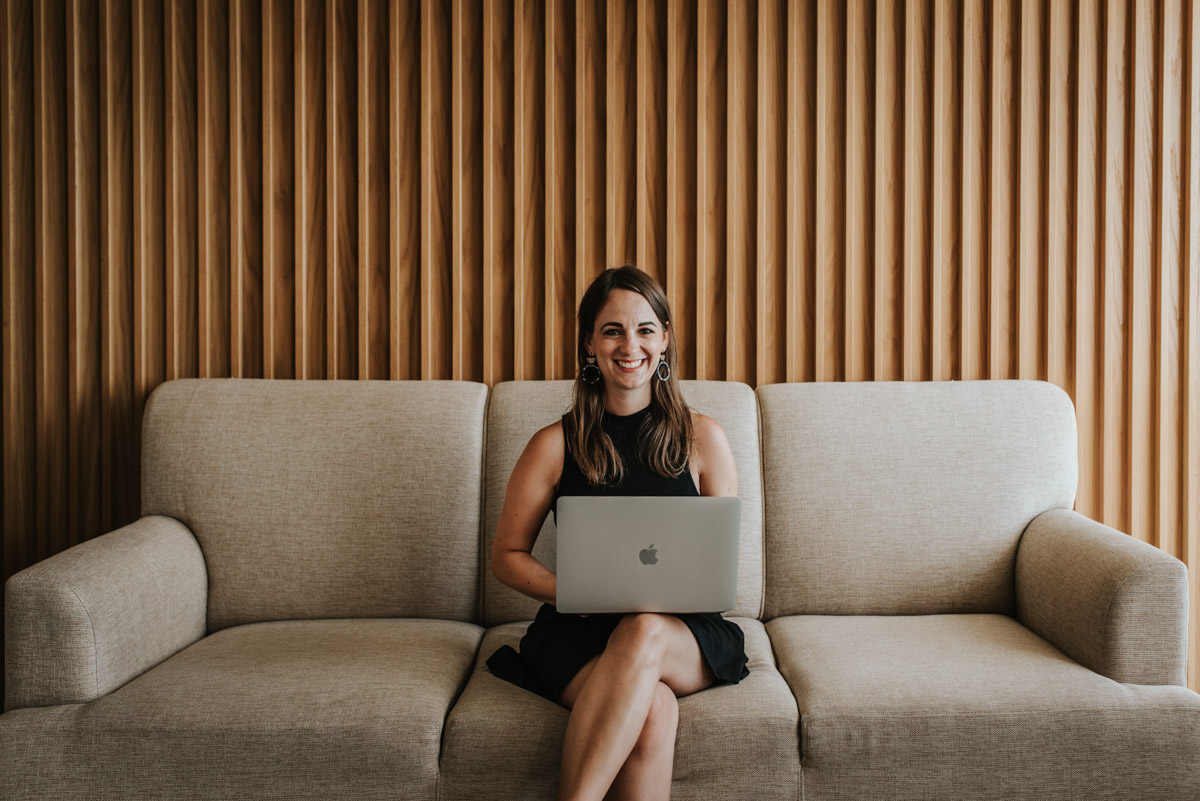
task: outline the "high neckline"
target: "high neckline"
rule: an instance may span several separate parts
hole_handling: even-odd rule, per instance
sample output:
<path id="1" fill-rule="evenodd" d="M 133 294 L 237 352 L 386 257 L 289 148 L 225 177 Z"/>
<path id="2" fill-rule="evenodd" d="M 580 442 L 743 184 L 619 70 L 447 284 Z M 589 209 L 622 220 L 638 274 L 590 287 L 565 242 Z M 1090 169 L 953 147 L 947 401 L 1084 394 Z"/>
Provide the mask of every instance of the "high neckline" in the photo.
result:
<path id="1" fill-rule="evenodd" d="M 618 426 L 625 427 L 632 423 L 639 423 L 647 416 L 652 404 L 648 405 L 639 410 L 628 415 L 618 415 L 606 410 L 602 419 Z"/>

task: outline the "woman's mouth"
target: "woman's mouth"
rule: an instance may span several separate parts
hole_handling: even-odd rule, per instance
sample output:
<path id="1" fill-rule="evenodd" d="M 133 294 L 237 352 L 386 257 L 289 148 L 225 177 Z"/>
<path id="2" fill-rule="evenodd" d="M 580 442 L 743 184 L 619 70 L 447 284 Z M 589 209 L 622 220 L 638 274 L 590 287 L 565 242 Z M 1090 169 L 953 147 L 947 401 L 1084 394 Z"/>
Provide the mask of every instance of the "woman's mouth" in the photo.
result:
<path id="1" fill-rule="evenodd" d="M 625 372 L 634 372 L 642 367 L 646 360 L 645 358 L 631 361 L 619 360 L 615 360 L 616 364 Z"/>

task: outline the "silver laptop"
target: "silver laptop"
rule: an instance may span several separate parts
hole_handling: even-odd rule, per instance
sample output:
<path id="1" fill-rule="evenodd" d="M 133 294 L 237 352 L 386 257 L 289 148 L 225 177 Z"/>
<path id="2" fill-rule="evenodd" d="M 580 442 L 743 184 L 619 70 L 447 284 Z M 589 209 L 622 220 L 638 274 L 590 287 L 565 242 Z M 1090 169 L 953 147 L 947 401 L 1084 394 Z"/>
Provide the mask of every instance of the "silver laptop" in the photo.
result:
<path id="1" fill-rule="evenodd" d="M 557 610 L 566 613 L 687 612 L 725 612 L 735 607 L 740 523 L 740 499 L 725 497 L 567 497 L 557 499 Z"/>

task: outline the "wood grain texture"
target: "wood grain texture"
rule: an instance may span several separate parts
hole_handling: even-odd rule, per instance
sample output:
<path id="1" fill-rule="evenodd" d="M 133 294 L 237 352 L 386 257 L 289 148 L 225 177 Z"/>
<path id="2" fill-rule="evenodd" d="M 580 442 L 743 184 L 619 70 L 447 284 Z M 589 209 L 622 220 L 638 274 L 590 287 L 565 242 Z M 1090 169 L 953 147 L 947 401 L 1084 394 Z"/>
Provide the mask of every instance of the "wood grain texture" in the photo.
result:
<path id="1" fill-rule="evenodd" d="M 197 62 L 198 158 L 197 175 L 199 227 L 198 258 L 198 295 L 200 377 L 226 377 L 230 375 L 231 356 L 230 165 L 230 69 L 229 4 L 221 0 L 213 0 L 197 6 Z"/>
<path id="2" fill-rule="evenodd" d="M 606 267 L 635 264 L 637 257 L 636 241 L 638 140 L 636 107 L 638 86 L 637 39 L 637 0 L 606 0 L 605 5 L 606 21 L 604 45 L 605 141 Z"/>
<path id="3" fill-rule="evenodd" d="M 961 12 L 958 2 L 938 2 L 934 10 L 934 49 L 932 165 L 932 214 L 930 282 L 931 375 L 934 380 L 951 380 L 961 377 L 961 357 L 959 352 L 961 296 L 961 209 L 962 139 L 960 127 L 961 93 L 960 72 Z"/>
<path id="4" fill-rule="evenodd" d="M 607 17 L 605 4 L 599 0 L 578 0 L 575 7 L 575 235 L 576 246 L 573 313 L 591 281 L 607 267 L 606 188 L 606 95 L 605 86 Z"/>
<path id="5" fill-rule="evenodd" d="M 961 379 L 977 380 L 987 377 L 987 297 L 989 256 L 988 249 L 989 189 L 990 166 L 988 145 L 989 117 L 990 53 L 988 6 L 983 0 L 971 0 L 963 6 L 962 155 L 962 197 L 961 226 L 962 234 L 960 334 Z"/>
<path id="6" fill-rule="evenodd" d="M 820 0 L 817 13 L 817 63 L 816 193 L 820 200 L 816 205 L 815 323 L 815 376 L 817 381 L 839 381 L 845 379 L 846 235 L 846 160 L 844 134 L 845 125 L 846 81 L 845 69 L 846 7 L 835 0 Z"/>
<path id="7" fill-rule="evenodd" d="M 231 300 L 230 323 L 230 374 L 235 377 L 257 378 L 263 376 L 264 349 L 263 286 L 263 144 L 264 118 L 262 57 L 263 51 L 263 10 L 260 4 L 242 2 L 231 5 L 229 18 L 230 102 L 229 134 L 231 153 L 229 168 L 230 194 Z"/>
<path id="8" fill-rule="evenodd" d="M 1046 8 L 1037 0 L 1023 0 L 1020 10 L 1020 47 L 1019 94 L 1020 100 L 1018 192 L 1018 259 L 1016 264 L 1017 306 L 1015 322 L 1018 335 L 1018 377 L 1026 379 L 1046 379 L 1044 318 L 1046 258 L 1046 98 Z"/>
<path id="9" fill-rule="evenodd" d="M 931 239 L 930 212 L 931 160 L 932 48 L 933 17 L 931 4 L 925 0 L 906 4 L 905 38 L 905 183 L 903 309 L 903 380 L 928 380 L 930 376 L 930 280 Z"/>
<path id="10" fill-rule="evenodd" d="M 636 103 L 636 246 L 635 263 L 666 287 L 666 218 L 668 153 L 667 122 L 667 39 L 668 33 L 667 0 L 645 0 L 637 4 L 636 33 L 637 42 Z"/>
<path id="11" fill-rule="evenodd" d="M 39 555 L 36 537 L 37 446 L 36 409 L 36 297 L 34 264 L 37 252 L 35 221 L 27 210 L 35 207 L 35 142 L 33 126 L 12 124 L 17 120 L 30 120 L 35 115 L 35 21 L 32 6 L 22 3 L 0 4 L 0 153 L 3 179 L 0 183 L 0 234 L 0 323 L 4 332 L 0 340 L 3 368 L 0 378 L 0 395 L 3 399 L 2 419 L 3 469 L 4 570 L 10 574 L 32 562 Z"/>
<path id="12" fill-rule="evenodd" d="M 327 173 L 326 220 L 326 376 L 331 379 L 353 379 L 358 373 L 359 229 L 357 144 L 359 119 L 354 110 L 357 92 L 356 11 L 354 0 L 327 0 L 325 32 L 326 77 L 325 120 L 327 126 L 325 164 Z"/>
<path id="13" fill-rule="evenodd" d="M 389 8 L 389 170 L 389 212 L 390 336 L 391 378 L 397 380 L 420 378 L 421 370 L 421 314 L 419 282 L 421 271 L 421 98 L 422 52 L 420 0 L 395 0 Z"/>
<path id="14" fill-rule="evenodd" d="M 519 380 L 532 380 L 545 377 L 547 344 L 546 310 L 547 258 L 550 249 L 546 231 L 547 151 L 546 52 L 546 6 L 530 0 L 518 0 L 514 8 L 513 31 L 513 130 L 514 146 L 509 177 L 514 182 L 513 255 L 513 376 Z"/>
<path id="15" fill-rule="evenodd" d="M 992 7 L 991 72 L 991 167 L 988 354 L 989 379 L 1013 379 L 1017 377 L 1017 355 L 1013 322 L 1016 311 L 1014 274 L 1017 257 L 1018 206 L 1017 201 L 1017 122 L 1019 118 L 1017 102 L 1017 46 L 1016 18 L 1010 3 L 995 3 Z"/>
<path id="16" fill-rule="evenodd" d="M 697 244 L 696 211 L 697 118 L 696 5 L 682 0 L 670 0 L 668 7 L 666 110 L 666 184 L 665 291 L 675 320 L 677 369 L 681 378 L 695 376 L 696 352 L 696 272 Z"/>
<path id="17" fill-rule="evenodd" d="M 166 227 L 165 295 L 166 299 L 166 380 L 199 376 L 198 308 L 197 143 L 196 9 L 194 5 L 178 0 L 171 0 L 164 10 L 165 123 Z"/>
<path id="18" fill-rule="evenodd" d="M 390 291 L 388 192 L 389 98 L 387 88 L 389 57 L 388 9 L 384 4 L 359 0 L 356 18 L 357 64 L 357 202 L 358 220 L 357 243 L 357 298 L 358 360 L 356 376 L 361 379 L 387 379 L 391 370 L 389 308 L 391 304 Z"/>
<path id="19" fill-rule="evenodd" d="M 451 240 L 452 378 L 456 380 L 482 380 L 483 362 L 483 333 L 481 328 L 483 312 L 483 151 L 483 6 L 475 0 L 454 0 L 451 30 L 452 50 L 452 232 Z"/>
<path id="20" fill-rule="evenodd" d="M 758 17 L 757 98 L 757 141 L 755 263 L 754 273 L 756 294 L 755 378 L 758 385 L 781 383 L 786 379 L 787 361 L 787 159 L 787 4 L 779 0 L 760 0 Z"/>
<path id="21" fill-rule="evenodd" d="M 421 379 L 449 379 L 451 375 L 451 252 L 452 246 L 451 187 L 451 8 L 448 0 L 435 0 L 422 5 L 420 17 L 421 29 L 421 233 L 420 311 L 421 325 Z"/>
<path id="22" fill-rule="evenodd" d="M 101 530 L 102 518 L 99 477 L 101 466 L 101 290 L 100 83 L 97 5 L 83 0 L 73 0 L 66 8 L 66 68 L 68 207 L 68 361 L 70 406 L 73 411 L 69 427 L 69 495 L 73 500 L 69 510 L 69 544 L 78 543 L 81 532 Z"/>
<path id="23" fill-rule="evenodd" d="M 294 57 L 295 212 L 294 223 L 295 247 L 295 377 L 299 379 L 317 379 L 326 377 L 326 278 L 328 227 L 326 212 L 326 75 L 325 46 L 326 7 L 322 0 L 297 0 L 293 22 L 295 40 Z"/>
<path id="24" fill-rule="evenodd" d="M 297 95 L 294 3 L 287 0 L 265 0 L 263 7 L 261 62 L 264 76 L 262 89 L 263 227 L 262 233 L 263 373 L 266 378 L 290 379 L 296 376 L 297 311 L 295 254 L 299 251 L 296 230 L 296 171 L 297 165 L 296 147 Z"/>
<path id="25" fill-rule="evenodd" d="M 727 49 L 727 184 L 728 191 L 725 318 L 726 342 L 724 375 L 727 380 L 755 384 L 755 316 L 756 296 L 755 287 L 757 142 L 754 130 L 757 110 L 757 1 L 747 1 L 728 5 Z"/>
<path id="26" fill-rule="evenodd" d="M 545 230 L 546 234 L 545 297 L 545 377 L 556 379 L 573 378 L 576 372 L 576 343 L 575 324 L 577 259 L 576 236 L 577 213 L 576 178 L 576 92 L 575 4 L 564 0 L 549 0 L 545 6 L 546 61 L 545 116 L 545 177 L 546 183 Z"/>
<path id="27" fill-rule="evenodd" d="M 873 373 L 873 300 L 872 279 L 874 271 L 874 122 L 873 118 L 875 69 L 874 60 L 874 18 L 866 2 L 847 5 L 846 39 L 845 127 L 846 131 L 845 168 L 844 239 L 845 271 L 843 319 L 844 327 L 843 373 L 847 381 L 869 380 Z"/>
<path id="28" fill-rule="evenodd" d="M 33 275 L 35 352 L 31 354 L 36 375 L 36 401 L 28 411 L 36 412 L 36 499 L 69 498 L 69 457 L 70 407 L 67 328 L 68 312 L 67 162 L 66 63 L 61 56 L 65 49 L 65 7 L 60 4 L 40 4 L 33 13 L 32 50 L 34 117 L 32 174 L 24 175 L 17 169 L 15 178 L 33 191 L 34 213 L 31 234 L 36 232 L 35 259 L 40 268 Z M 36 527 L 43 545 L 33 544 L 33 550 L 55 552 L 67 548 L 70 526 L 67 503 L 37 503 Z M 26 232 L 19 227 L 5 228 L 3 239 L 14 238 L 18 243 Z"/>
<path id="29" fill-rule="evenodd" d="M 107 531 L 138 518 L 140 499 L 140 427 L 134 400 L 132 319 L 133 287 L 133 236 L 132 157 L 131 6 L 121 0 L 106 0 L 100 9 L 101 133 L 101 285 L 100 289 L 101 461 L 101 527 Z"/>
<path id="30" fill-rule="evenodd" d="M 697 204 L 696 323 L 696 379 L 714 380 L 724 378 L 726 334 L 725 324 L 726 224 L 726 114 L 727 84 L 725 6 L 714 0 L 701 0 L 697 10 L 697 155 L 696 200 Z"/>
<path id="31" fill-rule="evenodd" d="M 900 380 L 903 376 L 903 309 L 904 269 L 905 135 L 904 104 L 906 88 L 904 73 L 905 16 L 903 3 L 898 0 L 879 0 L 876 13 L 875 43 L 876 87 L 875 91 L 874 240 L 873 320 L 874 334 L 873 352 L 875 380 Z"/>
<path id="32" fill-rule="evenodd" d="M 1200 620 L 1200 593 L 1196 590 L 1200 577 L 1200 17 L 1193 6 L 1189 5 L 1185 24 L 1187 116 L 1185 126 L 1187 192 L 1185 202 L 1187 218 L 1184 230 L 1186 259 L 1185 355 L 1183 361 L 1186 371 L 1184 402 L 1186 413 L 1185 429 L 1186 453 L 1183 471 L 1184 520 L 1187 527 L 1183 559 L 1188 566 L 1191 597 L 1188 620 Z M 1189 628 L 1188 684 L 1193 688 L 1200 686 L 1200 626 L 1192 624 Z"/>
<path id="33" fill-rule="evenodd" d="M 1051 4 L 1049 11 L 1049 33 L 1047 157 L 1048 170 L 1046 211 L 1047 221 L 1047 279 L 1045 309 L 1046 353 L 1046 379 L 1072 393 L 1074 388 L 1074 362 L 1071 349 L 1073 343 L 1068 334 L 1073 328 L 1074 305 L 1070 300 L 1070 289 L 1074 282 L 1075 189 L 1077 181 L 1071 152 L 1076 136 L 1074 115 L 1075 79 L 1074 64 L 1078 61 L 1073 33 L 1074 22 L 1071 4 Z"/>
<path id="34" fill-rule="evenodd" d="M 525 327 L 514 318 L 515 208 L 520 201 L 515 197 L 514 164 L 516 150 L 514 116 L 514 20 L 511 8 L 494 2 L 483 7 L 482 117 L 483 121 L 482 159 L 483 200 L 482 217 L 482 303 L 482 378 L 490 384 L 513 378 L 514 350 L 516 329 Z"/>

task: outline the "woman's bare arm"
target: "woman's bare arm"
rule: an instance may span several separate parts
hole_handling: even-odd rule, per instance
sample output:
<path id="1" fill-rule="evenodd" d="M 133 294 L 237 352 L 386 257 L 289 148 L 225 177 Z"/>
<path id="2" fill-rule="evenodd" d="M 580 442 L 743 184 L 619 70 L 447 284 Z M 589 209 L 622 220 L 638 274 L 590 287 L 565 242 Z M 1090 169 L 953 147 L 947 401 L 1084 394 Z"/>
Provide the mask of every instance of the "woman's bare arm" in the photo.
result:
<path id="1" fill-rule="evenodd" d="M 693 417 L 694 439 L 693 461 L 699 475 L 698 488 L 702 496 L 717 496 L 732 497 L 738 495 L 738 481 L 736 468 L 733 457 L 725 432 L 718 422 L 712 418 L 696 413 Z"/>
<path id="2" fill-rule="evenodd" d="M 494 540 L 492 555 L 492 572 L 499 581 L 537 600 L 552 604 L 556 603 L 556 576 L 537 560 L 531 553 L 552 500 L 554 489 L 561 476 L 565 445 L 561 422 L 557 422 L 538 431 L 530 440 L 513 470 L 509 480 Z"/>

